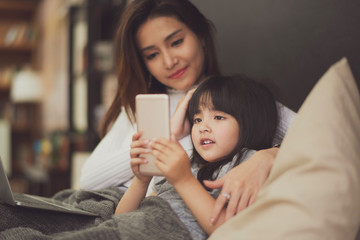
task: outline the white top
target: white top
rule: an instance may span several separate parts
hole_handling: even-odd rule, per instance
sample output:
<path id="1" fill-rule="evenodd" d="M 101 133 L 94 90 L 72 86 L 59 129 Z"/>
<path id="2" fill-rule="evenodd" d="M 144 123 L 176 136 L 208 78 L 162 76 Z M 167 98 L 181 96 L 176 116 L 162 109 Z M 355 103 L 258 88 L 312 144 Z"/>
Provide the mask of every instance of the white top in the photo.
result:
<path id="1" fill-rule="evenodd" d="M 129 120 L 123 107 L 120 113 L 110 130 L 100 142 L 87 160 L 83 166 L 80 182 L 81 189 L 93 190 L 105 188 L 110 186 L 129 187 L 131 181 L 134 176 L 130 166 L 130 145 L 132 140 L 132 136 L 136 133 L 136 124 L 132 125 Z M 170 113 L 173 114 L 180 99 L 184 96 L 187 92 L 169 89 L 168 93 L 170 101 Z M 189 135 L 179 141 L 189 155 L 192 153 L 192 145 L 190 135 Z"/>
<path id="2" fill-rule="evenodd" d="M 134 176 L 130 166 L 130 146 L 133 134 L 136 133 L 136 125 L 131 124 L 125 112 L 123 107 L 120 113 L 110 130 L 97 146 L 83 166 L 80 182 L 81 189 L 93 190 L 100 189 L 112 186 L 116 186 L 125 190 L 129 186 L 133 177 Z M 296 114 L 291 110 L 279 103 L 277 103 L 280 119 L 274 143 L 280 143 Z M 169 88 L 168 92 L 170 100 L 170 112 L 173 114 L 180 99 L 185 95 L 185 91 L 171 90 Z M 190 135 L 189 135 L 179 141 L 190 157 L 192 151 L 192 145 Z"/>

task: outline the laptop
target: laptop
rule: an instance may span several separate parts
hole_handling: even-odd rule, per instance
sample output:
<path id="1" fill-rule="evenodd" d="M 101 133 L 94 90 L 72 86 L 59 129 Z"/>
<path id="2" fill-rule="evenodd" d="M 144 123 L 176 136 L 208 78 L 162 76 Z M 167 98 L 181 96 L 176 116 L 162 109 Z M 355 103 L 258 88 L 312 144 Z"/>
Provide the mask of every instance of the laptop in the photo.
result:
<path id="1" fill-rule="evenodd" d="M 92 216 L 99 216 L 93 213 L 82 210 L 73 206 L 54 199 L 38 196 L 21 193 L 12 192 L 7 176 L 4 169 L 2 161 L 0 156 L 0 202 L 3 202 L 13 206 L 30 208 L 46 210 L 59 212 L 73 214 Z"/>

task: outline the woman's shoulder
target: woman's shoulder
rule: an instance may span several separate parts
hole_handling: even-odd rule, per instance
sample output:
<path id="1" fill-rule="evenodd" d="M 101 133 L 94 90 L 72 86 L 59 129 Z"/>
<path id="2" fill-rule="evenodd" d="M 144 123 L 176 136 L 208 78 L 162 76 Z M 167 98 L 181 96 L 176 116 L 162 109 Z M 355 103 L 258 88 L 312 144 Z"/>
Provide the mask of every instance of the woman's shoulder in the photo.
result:
<path id="1" fill-rule="evenodd" d="M 107 139 L 108 138 L 113 139 L 126 138 L 128 134 L 134 134 L 136 131 L 136 125 L 135 123 L 131 123 L 126 113 L 124 108 L 122 108 L 121 111 L 115 120 L 107 133 L 103 139 Z"/>

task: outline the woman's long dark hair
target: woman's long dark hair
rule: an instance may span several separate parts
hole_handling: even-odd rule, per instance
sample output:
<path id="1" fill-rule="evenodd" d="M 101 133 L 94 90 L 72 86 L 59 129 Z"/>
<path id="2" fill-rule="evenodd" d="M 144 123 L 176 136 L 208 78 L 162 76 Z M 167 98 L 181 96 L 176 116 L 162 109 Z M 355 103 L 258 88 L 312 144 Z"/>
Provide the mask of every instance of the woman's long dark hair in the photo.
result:
<path id="1" fill-rule="evenodd" d="M 201 83 L 194 93 L 189 103 L 187 115 L 192 129 L 194 115 L 200 111 L 200 107 L 207 107 L 211 106 L 216 110 L 224 112 L 234 117 L 238 122 L 240 131 L 238 143 L 232 152 L 222 160 L 215 162 L 208 162 L 204 160 L 194 148 L 193 153 L 192 160 L 200 165 L 200 169 L 198 173 L 198 179 L 201 183 L 204 180 L 213 180 L 217 177 L 214 173 L 224 165 L 233 160 L 233 157 L 237 155 L 237 161 L 235 165 L 239 164 L 244 150 L 249 149 L 259 150 L 271 147 L 277 126 L 278 118 L 276 104 L 272 93 L 262 84 L 244 76 L 219 76 L 215 77 L 211 77 Z"/>
<path id="2" fill-rule="evenodd" d="M 112 122 L 114 121 L 120 112 L 122 106 L 124 106 L 126 112 L 131 122 L 135 120 L 135 95 L 142 93 L 160 93 L 165 92 L 165 86 L 155 79 L 152 80 L 151 87 L 149 87 L 150 75 L 146 68 L 145 64 L 136 44 L 136 34 L 140 26 L 150 19 L 156 17 L 174 17 L 183 23 L 194 32 L 197 37 L 204 42 L 204 76 L 220 74 L 219 66 L 217 60 L 214 39 L 214 26 L 189 0 L 133 0 L 126 8 L 122 15 L 120 23 L 116 33 L 115 42 L 115 59 L 118 81 L 117 93 L 113 102 L 106 114 L 102 122 L 100 134 L 104 136 Z"/>

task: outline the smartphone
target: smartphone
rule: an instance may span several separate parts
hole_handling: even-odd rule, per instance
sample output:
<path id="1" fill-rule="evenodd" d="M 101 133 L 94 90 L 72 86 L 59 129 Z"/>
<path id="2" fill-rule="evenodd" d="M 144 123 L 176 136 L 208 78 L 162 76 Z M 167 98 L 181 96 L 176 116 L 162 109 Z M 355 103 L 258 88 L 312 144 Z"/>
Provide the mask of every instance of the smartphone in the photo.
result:
<path id="1" fill-rule="evenodd" d="M 160 137 L 170 139 L 170 117 L 169 100 L 169 96 L 165 94 L 138 94 L 136 97 L 136 116 L 137 130 L 143 133 L 140 139 L 152 139 Z M 159 176 L 163 175 L 154 163 L 155 158 L 152 154 L 148 153 L 146 154 L 142 154 L 141 157 L 147 158 L 148 163 L 140 165 L 140 170 L 139 168 L 141 174 L 154 176 L 155 175 Z"/>

